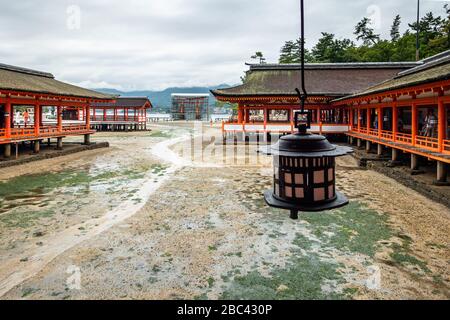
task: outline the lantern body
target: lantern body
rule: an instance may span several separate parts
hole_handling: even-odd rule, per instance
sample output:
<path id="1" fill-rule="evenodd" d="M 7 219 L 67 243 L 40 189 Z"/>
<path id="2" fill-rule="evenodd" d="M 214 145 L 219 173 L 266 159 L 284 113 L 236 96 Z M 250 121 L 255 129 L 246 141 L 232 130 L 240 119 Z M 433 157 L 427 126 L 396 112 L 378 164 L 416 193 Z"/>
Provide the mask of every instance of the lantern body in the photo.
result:
<path id="1" fill-rule="evenodd" d="M 349 202 L 343 195 L 336 191 L 335 182 L 336 175 L 335 170 L 335 157 L 345 155 L 354 151 L 348 147 L 337 146 L 330 144 L 326 138 L 322 136 L 303 133 L 298 133 L 282 137 L 276 145 L 260 149 L 261 152 L 273 155 L 274 175 L 273 190 L 266 191 L 265 200 L 271 206 L 291 210 L 291 217 L 296 218 L 298 211 L 306 211 L 310 212 L 328 210 L 344 206 Z"/>

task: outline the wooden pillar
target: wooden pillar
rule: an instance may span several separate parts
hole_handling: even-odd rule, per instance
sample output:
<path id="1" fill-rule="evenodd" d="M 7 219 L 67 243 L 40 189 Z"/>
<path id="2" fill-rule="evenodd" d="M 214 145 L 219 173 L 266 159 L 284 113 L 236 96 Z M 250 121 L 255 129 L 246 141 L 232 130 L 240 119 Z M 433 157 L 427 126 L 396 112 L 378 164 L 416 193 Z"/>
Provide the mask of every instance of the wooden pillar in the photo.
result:
<path id="1" fill-rule="evenodd" d="M 414 171 L 418 170 L 419 168 L 419 156 L 415 154 L 411 154 L 411 170 Z"/>
<path id="2" fill-rule="evenodd" d="M 367 131 L 368 131 L 367 133 L 368 135 L 371 128 L 371 109 L 368 107 L 366 111 L 366 120 L 367 124 L 366 122 Z"/>
<path id="3" fill-rule="evenodd" d="M 88 102 L 85 107 L 87 117 L 86 118 L 86 129 L 89 130 L 90 130 L 90 122 L 91 124 L 90 117 L 90 105 Z"/>
<path id="4" fill-rule="evenodd" d="M 383 145 L 379 143 L 377 146 L 377 154 L 378 156 L 382 156 L 383 154 Z"/>
<path id="5" fill-rule="evenodd" d="M 6 158 L 10 158 L 11 156 L 11 144 L 7 143 L 9 144 L 4 144 L 4 157 Z"/>
<path id="6" fill-rule="evenodd" d="M 415 146 L 416 144 L 416 137 L 418 134 L 418 111 L 417 106 L 414 102 L 412 105 L 412 145 Z"/>
<path id="7" fill-rule="evenodd" d="M 396 103 L 395 102 L 392 106 L 392 111 L 393 109 L 392 116 L 392 126 L 393 136 L 393 140 L 396 141 L 396 138 L 398 130 L 398 107 Z"/>
<path id="8" fill-rule="evenodd" d="M 243 107 L 240 103 L 238 106 L 238 122 L 239 124 L 244 122 L 244 118 Z"/>
<path id="9" fill-rule="evenodd" d="M 4 119 L 5 136 L 8 140 L 8 138 L 11 138 L 11 116 L 13 111 L 13 107 L 12 107 L 10 98 L 9 95 L 6 99 Z"/>
<path id="10" fill-rule="evenodd" d="M 446 126 L 447 120 L 445 106 L 443 99 L 439 99 L 438 102 L 438 144 L 439 152 L 443 152 L 443 144 L 446 137 Z"/>
<path id="11" fill-rule="evenodd" d="M 447 164 L 443 162 L 439 161 L 437 161 L 437 183 L 446 184 L 447 182 L 447 174 L 448 176 L 447 168 Z"/>
<path id="12" fill-rule="evenodd" d="M 358 105 L 357 108 L 357 124 L 358 132 L 361 128 L 361 111 Z"/>
<path id="13" fill-rule="evenodd" d="M 354 111 L 352 107 L 350 107 L 348 113 L 348 123 L 350 127 L 351 131 L 353 129 L 354 123 Z"/>
<path id="14" fill-rule="evenodd" d="M 40 152 L 40 142 L 39 140 L 35 140 L 34 143 L 34 153 L 36 153 L 36 154 Z"/>
<path id="15" fill-rule="evenodd" d="M 392 162 L 394 163 L 399 161 L 400 151 L 399 149 L 392 148 Z"/>
<path id="16" fill-rule="evenodd" d="M 378 128 L 378 137 L 380 138 L 382 137 L 383 123 L 383 109 L 380 107 L 377 108 L 378 116 L 377 114 Z"/>
<path id="17" fill-rule="evenodd" d="M 62 132 L 62 107 L 63 106 L 59 105 L 57 107 L 57 124 L 58 132 Z"/>
<path id="18" fill-rule="evenodd" d="M 104 108 L 103 109 L 103 121 L 107 121 L 107 114 L 106 110 L 108 109 Z"/>
<path id="19" fill-rule="evenodd" d="M 40 127 L 41 119 L 40 121 L 41 113 L 41 105 L 36 100 L 34 107 L 34 126 L 35 136 L 39 136 L 40 132 Z"/>
<path id="20" fill-rule="evenodd" d="M 63 139 L 62 137 L 58 137 L 57 140 L 57 145 L 56 149 L 58 150 L 62 150 L 63 148 Z"/>
<path id="21" fill-rule="evenodd" d="M 84 144 L 86 145 L 90 145 L 90 134 L 85 134 L 84 137 Z"/>
<path id="22" fill-rule="evenodd" d="M 264 119 L 264 129 L 268 128 L 267 127 L 268 119 L 268 109 L 266 108 L 263 109 Z"/>

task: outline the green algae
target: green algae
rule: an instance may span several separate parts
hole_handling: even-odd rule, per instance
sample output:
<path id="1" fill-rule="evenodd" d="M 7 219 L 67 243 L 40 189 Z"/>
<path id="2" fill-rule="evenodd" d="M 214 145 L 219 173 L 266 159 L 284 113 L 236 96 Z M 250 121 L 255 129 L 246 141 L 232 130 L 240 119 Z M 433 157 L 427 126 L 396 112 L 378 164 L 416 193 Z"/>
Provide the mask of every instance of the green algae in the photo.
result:
<path id="1" fill-rule="evenodd" d="M 373 258 L 379 246 L 379 241 L 391 238 L 393 234 L 387 223 L 388 218 L 355 202 L 345 207 L 328 213 L 302 213 L 300 218 L 308 223 L 307 227 L 313 237 L 309 237 L 298 231 L 292 242 L 291 255 L 284 267 L 272 267 L 268 277 L 255 270 L 244 275 L 231 278 L 229 274 L 224 277 L 230 281 L 222 294 L 221 299 L 261 299 L 265 300 L 276 299 L 350 299 L 359 291 L 349 288 L 345 288 L 340 291 L 332 286 L 326 291 L 324 287 L 342 284 L 346 282 L 340 270 L 343 266 L 332 259 L 324 259 L 323 254 L 331 256 L 332 251 L 355 254 L 362 254 Z M 288 235 L 276 231 L 270 234 L 269 238 L 282 239 Z M 280 224 L 280 215 L 275 215 L 271 221 L 276 224 Z M 285 214 L 281 210 L 278 214 Z M 313 249 L 319 247 L 319 251 Z"/>
<path id="2" fill-rule="evenodd" d="M 68 199 L 62 203 L 52 203 L 50 196 L 56 192 L 69 196 L 85 195 L 91 193 L 91 185 L 111 185 L 106 190 L 106 194 L 114 195 L 119 192 L 125 194 L 136 204 L 141 203 L 142 199 L 132 194 L 116 189 L 130 181 L 144 178 L 147 173 L 155 168 L 159 170 L 165 170 L 164 166 L 158 166 L 147 164 L 138 164 L 128 169 L 122 170 L 112 170 L 100 172 L 93 174 L 89 172 L 88 168 L 83 168 L 75 170 L 67 170 L 56 172 L 48 172 L 18 176 L 5 181 L 0 182 L 0 224 L 10 228 L 14 227 L 25 228 L 29 227 L 42 218 L 48 218 L 53 216 L 58 212 L 62 214 L 68 214 L 66 208 L 73 206 L 77 206 L 76 210 L 80 209 L 85 203 L 80 202 L 82 199 L 72 200 Z M 133 192 L 138 191 L 135 188 Z"/>
<path id="3" fill-rule="evenodd" d="M 172 136 L 171 132 L 167 131 L 153 131 L 147 136 L 154 138 L 172 138 Z"/>
<path id="4" fill-rule="evenodd" d="M 377 212 L 366 208 L 357 202 L 352 202 L 346 207 L 326 213 L 310 213 L 302 214 L 301 218 L 309 223 L 313 234 L 320 239 L 322 246 L 332 247 L 341 251 L 349 251 L 353 253 L 358 253 L 373 257 L 380 246 L 379 242 L 383 240 L 388 240 L 394 235 L 388 224 L 388 217 Z"/>

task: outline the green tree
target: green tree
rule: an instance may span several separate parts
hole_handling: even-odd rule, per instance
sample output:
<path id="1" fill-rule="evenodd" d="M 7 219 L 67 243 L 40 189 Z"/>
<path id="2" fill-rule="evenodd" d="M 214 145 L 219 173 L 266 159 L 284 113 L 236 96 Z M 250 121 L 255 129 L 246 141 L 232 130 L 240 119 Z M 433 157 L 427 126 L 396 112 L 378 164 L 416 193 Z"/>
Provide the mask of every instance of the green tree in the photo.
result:
<path id="1" fill-rule="evenodd" d="M 259 60 L 260 65 L 261 64 L 265 63 L 266 60 L 262 52 L 258 51 L 253 55 L 252 54 L 251 59 L 258 60 Z"/>
<path id="2" fill-rule="evenodd" d="M 401 36 L 400 32 L 401 16 L 399 15 L 397 15 L 394 19 L 391 29 L 390 33 L 391 39 L 391 41 L 395 42 L 399 40 Z"/>
<path id="3" fill-rule="evenodd" d="M 357 36 L 357 40 L 362 40 L 364 44 L 368 46 L 372 44 L 376 44 L 380 39 L 380 35 L 379 34 L 375 34 L 374 29 L 370 26 L 371 22 L 370 18 L 365 17 L 356 25 L 354 34 Z"/>
<path id="4" fill-rule="evenodd" d="M 280 54 L 279 63 L 283 64 L 294 63 L 298 63 L 300 59 L 297 55 L 298 51 L 298 47 L 294 41 L 286 41 L 282 48 L 281 47 Z"/>
<path id="5" fill-rule="evenodd" d="M 330 33 L 323 32 L 321 37 L 318 42 L 313 48 L 311 52 L 311 60 L 314 62 L 326 62 L 330 63 L 341 62 L 348 62 L 354 59 L 348 54 L 349 48 L 354 47 L 354 43 L 348 39 L 338 40 L 340 39 L 335 39 L 335 35 Z"/>
<path id="6" fill-rule="evenodd" d="M 295 42 L 290 40 L 291 41 L 286 41 L 282 48 L 281 47 L 280 54 L 279 63 L 283 64 L 294 63 L 300 63 L 301 61 L 301 39 L 297 39 Z M 313 60 L 312 56 L 309 50 L 305 48 L 305 61 L 308 62 L 312 62 Z"/>

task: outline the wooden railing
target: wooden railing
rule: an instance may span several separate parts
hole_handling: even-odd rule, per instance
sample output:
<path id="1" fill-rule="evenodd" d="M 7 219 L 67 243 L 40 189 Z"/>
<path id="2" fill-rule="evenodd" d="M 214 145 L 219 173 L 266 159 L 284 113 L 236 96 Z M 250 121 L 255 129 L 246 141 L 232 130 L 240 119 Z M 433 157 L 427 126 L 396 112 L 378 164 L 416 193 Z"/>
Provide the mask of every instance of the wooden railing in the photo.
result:
<path id="1" fill-rule="evenodd" d="M 381 138 L 390 140 L 394 140 L 394 135 L 392 131 L 388 131 L 385 130 L 381 131 Z"/>
<path id="2" fill-rule="evenodd" d="M 416 136 L 415 141 L 416 141 L 416 145 L 427 149 L 439 149 L 439 145 L 438 140 L 437 138 L 427 137 L 420 136 Z"/>
<path id="3" fill-rule="evenodd" d="M 408 144 L 412 144 L 412 135 L 410 134 L 400 133 L 396 133 L 396 141 Z"/>
<path id="4" fill-rule="evenodd" d="M 75 124 L 73 125 L 64 125 L 61 131 L 59 131 L 57 126 L 44 126 L 39 128 L 39 133 L 40 134 L 36 135 L 35 128 L 31 126 L 15 128 L 11 128 L 11 133 L 9 137 L 6 136 L 6 129 L 0 129 L 0 139 L 22 139 L 33 138 L 46 137 L 61 134 L 70 134 L 81 133 L 89 131 L 85 124 Z"/>
<path id="5" fill-rule="evenodd" d="M 28 128 L 11 128 L 11 137 L 15 138 L 18 137 L 28 137 L 35 136 L 35 132 L 34 128 L 26 127 Z"/>
<path id="6" fill-rule="evenodd" d="M 443 143 L 443 152 L 446 153 L 450 154 L 450 140 L 444 140 Z"/>
<path id="7" fill-rule="evenodd" d="M 351 132 L 356 133 L 367 135 L 371 137 L 375 137 L 380 138 L 384 140 L 395 142 L 403 143 L 411 146 L 415 146 L 432 151 L 440 151 L 438 139 L 433 137 L 428 137 L 420 136 L 416 135 L 413 143 L 413 138 L 411 134 L 399 133 L 395 133 L 395 137 L 393 132 L 385 130 L 381 131 L 381 137 L 378 130 L 374 129 L 360 128 L 353 128 Z M 442 147 L 442 152 L 450 153 L 450 140 L 444 140 Z"/>
<path id="8" fill-rule="evenodd" d="M 91 121 L 99 122 L 103 121 L 124 122 L 128 121 L 129 122 L 144 122 L 146 118 L 145 116 L 141 116 L 137 115 L 136 116 L 132 115 L 126 116 L 122 115 L 112 116 L 114 115 L 101 116 L 103 115 L 98 115 L 96 116 L 91 116 Z"/>

